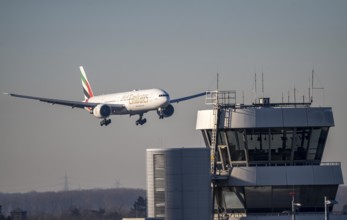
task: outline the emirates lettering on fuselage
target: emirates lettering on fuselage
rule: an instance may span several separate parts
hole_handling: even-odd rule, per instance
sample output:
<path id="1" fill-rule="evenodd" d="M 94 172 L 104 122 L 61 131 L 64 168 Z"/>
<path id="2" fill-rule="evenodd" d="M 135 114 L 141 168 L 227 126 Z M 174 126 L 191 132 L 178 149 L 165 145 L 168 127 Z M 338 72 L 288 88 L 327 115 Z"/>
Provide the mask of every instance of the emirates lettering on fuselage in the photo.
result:
<path id="1" fill-rule="evenodd" d="M 148 95 L 130 95 L 129 100 L 129 104 L 141 104 L 148 103 Z"/>

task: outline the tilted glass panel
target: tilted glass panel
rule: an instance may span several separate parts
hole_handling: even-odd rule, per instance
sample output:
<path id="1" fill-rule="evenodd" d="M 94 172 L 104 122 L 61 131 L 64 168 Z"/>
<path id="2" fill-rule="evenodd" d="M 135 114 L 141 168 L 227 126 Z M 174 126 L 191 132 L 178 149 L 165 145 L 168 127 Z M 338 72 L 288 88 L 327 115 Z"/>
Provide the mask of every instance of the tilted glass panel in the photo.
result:
<path id="1" fill-rule="evenodd" d="M 307 160 L 316 160 L 317 149 L 318 147 L 319 139 L 321 132 L 321 128 L 313 128 L 311 132 L 309 143 L 309 146 L 307 154 Z"/>
<path id="2" fill-rule="evenodd" d="M 227 130 L 225 136 L 227 140 L 224 142 L 228 145 L 232 162 L 243 161 L 245 161 L 245 152 L 244 148 L 245 144 L 243 134 L 243 129 L 237 129 L 233 130 Z"/>
<path id="3" fill-rule="evenodd" d="M 320 135 L 318 142 L 317 151 L 316 153 L 315 160 L 321 160 L 322 158 L 323 153 L 327 137 L 329 129 L 328 127 L 322 127 Z"/>

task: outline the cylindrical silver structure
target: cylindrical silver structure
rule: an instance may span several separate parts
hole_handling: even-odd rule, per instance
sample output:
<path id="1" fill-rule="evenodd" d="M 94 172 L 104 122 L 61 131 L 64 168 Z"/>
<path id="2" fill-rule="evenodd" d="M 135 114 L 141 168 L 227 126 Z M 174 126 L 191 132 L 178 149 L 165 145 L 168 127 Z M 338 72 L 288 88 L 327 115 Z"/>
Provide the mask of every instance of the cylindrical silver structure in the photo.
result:
<path id="1" fill-rule="evenodd" d="M 161 217 L 167 220 L 195 220 L 211 220 L 211 194 L 210 159 L 210 152 L 208 148 L 175 148 L 173 149 L 147 149 L 147 190 L 148 212 L 148 217 Z"/>

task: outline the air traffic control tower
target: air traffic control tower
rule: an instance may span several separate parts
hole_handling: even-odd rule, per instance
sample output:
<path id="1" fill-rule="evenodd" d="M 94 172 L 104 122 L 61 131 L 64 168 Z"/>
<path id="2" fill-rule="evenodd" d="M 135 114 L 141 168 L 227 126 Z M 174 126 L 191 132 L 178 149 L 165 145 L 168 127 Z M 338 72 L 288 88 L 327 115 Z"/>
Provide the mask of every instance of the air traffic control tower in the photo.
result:
<path id="1" fill-rule="evenodd" d="M 311 107 L 311 103 L 271 103 L 269 98 L 261 98 L 258 103 L 249 105 L 236 105 L 236 91 L 217 91 L 207 93 L 206 102 L 212 105 L 212 109 L 198 111 L 196 129 L 201 131 L 207 148 L 211 150 L 212 202 L 213 209 L 215 219 L 260 219 L 256 216 L 268 216 L 262 219 L 287 219 L 296 212 L 296 219 L 324 219 L 325 208 L 331 211 L 333 207 L 330 201 L 334 201 L 339 184 L 343 184 L 341 167 L 339 162 L 321 162 L 324 151 L 330 150 L 326 143 L 330 127 L 334 126 L 334 121 L 332 109 L 328 107 Z M 344 219 L 331 216 L 331 219 Z M 322 217 L 312 217 L 317 215 Z"/>

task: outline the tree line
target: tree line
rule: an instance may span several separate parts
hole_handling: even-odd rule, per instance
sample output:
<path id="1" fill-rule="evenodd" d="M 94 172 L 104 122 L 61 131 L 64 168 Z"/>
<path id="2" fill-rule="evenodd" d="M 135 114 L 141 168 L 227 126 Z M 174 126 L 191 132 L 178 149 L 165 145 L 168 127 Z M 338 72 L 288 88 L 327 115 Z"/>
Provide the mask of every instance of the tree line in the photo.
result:
<path id="1" fill-rule="evenodd" d="M 98 219 L 112 219 L 116 220 L 121 219 L 124 217 L 146 217 L 146 191 L 142 189 L 136 189 L 118 188 L 116 189 L 104 189 L 82 190 L 55 192 L 40 192 L 18 193 L 0 193 L 0 204 L 2 207 L 2 213 L 4 217 L 9 216 L 11 211 L 18 208 L 27 212 L 27 219 L 50 220 L 68 219 L 66 220 L 83 219 L 89 220 Z"/>

